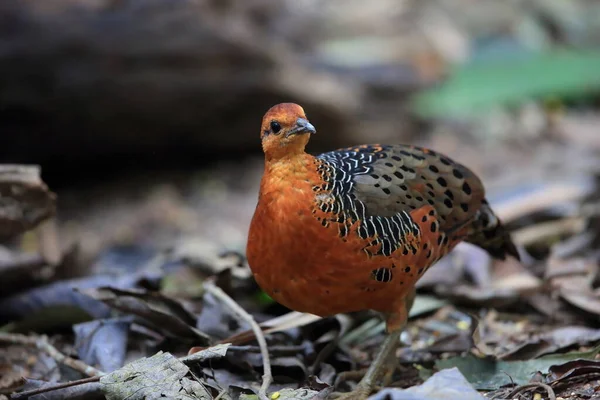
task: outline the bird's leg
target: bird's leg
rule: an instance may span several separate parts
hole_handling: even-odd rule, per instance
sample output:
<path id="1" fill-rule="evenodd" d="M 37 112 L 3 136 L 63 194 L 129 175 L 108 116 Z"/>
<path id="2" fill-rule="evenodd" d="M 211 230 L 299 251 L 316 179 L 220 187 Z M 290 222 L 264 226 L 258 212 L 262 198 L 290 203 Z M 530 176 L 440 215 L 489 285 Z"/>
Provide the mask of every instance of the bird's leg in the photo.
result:
<path id="1" fill-rule="evenodd" d="M 388 362 L 392 356 L 395 356 L 395 352 L 399 345 L 399 335 L 400 331 L 395 331 L 390 333 L 389 333 L 381 346 L 377 355 L 356 388 L 351 392 L 343 394 L 335 398 L 338 400 L 360 400 L 365 399 L 369 396 L 382 372 L 388 364 Z"/>
<path id="2" fill-rule="evenodd" d="M 388 314 L 386 322 L 388 334 L 380 348 L 377 355 L 369 367 L 366 373 L 353 391 L 341 395 L 335 400 L 363 400 L 368 398 L 372 391 L 378 379 L 387 366 L 391 358 L 395 356 L 396 351 L 400 344 L 400 333 L 403 329 L 407 320 L 409 311 L 414 301 L 415 295 L 414 289 L 403 301 L 398 308 L 399 312 Z"/>

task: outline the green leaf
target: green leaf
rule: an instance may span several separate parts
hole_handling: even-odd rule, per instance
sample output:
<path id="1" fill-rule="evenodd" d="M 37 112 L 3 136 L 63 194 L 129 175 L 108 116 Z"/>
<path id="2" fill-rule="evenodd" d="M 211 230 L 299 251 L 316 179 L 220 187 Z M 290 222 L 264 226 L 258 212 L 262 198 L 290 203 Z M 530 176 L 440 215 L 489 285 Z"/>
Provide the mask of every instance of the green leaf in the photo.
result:
<path id="1" fill-rule="evenodd" d="M 573 99 L 600 92 L 600 51 L 590 50 L 571 51 L 558 50 L 552 52 L 535 54 L 529 57 L 502 61 L 481 61 L 459 67 L 451 73 L 449 78 L 439 86 L 428 89 L 414 96 L 411 105 L 414 111 L 422 117 L 469 117 L 498 106 L 517 106 L 534 98 L 558 97 L 564 99 Z"/>
<path id="2" fill-rule="evenodd" d="M 600 353 L 600 345 L 588 353 L 574 352 L 562 354 L 555 354 L 542 357 L 537 359 L 525 361 L 514 361 L 508 362 L 495 360 L 491 357 L 485 358 L 480 358 L 470 355 L 463 357 L 454 357 L 444 360 L 440 360 L 435 363 L 436 369 L 441 369 L 457 367 L 466 378 L 476 389 L 483 390 L 493 390 L 498 388 L 503 385 L 513 382 L 520 385 L 528 383 L 535 373 L 539 372 L 543 373 L 547 373 L 550 366 L 578 359 L 593 359 L 596 355 Z"/>
<path id="3" fill-rule="evenodd" d="M 265 306 L 272 304 L 276 302 L 265 292 L 261 290 L 260 292 L 256 294 L 255 298 L 258 303 L 259 304 Z"/>

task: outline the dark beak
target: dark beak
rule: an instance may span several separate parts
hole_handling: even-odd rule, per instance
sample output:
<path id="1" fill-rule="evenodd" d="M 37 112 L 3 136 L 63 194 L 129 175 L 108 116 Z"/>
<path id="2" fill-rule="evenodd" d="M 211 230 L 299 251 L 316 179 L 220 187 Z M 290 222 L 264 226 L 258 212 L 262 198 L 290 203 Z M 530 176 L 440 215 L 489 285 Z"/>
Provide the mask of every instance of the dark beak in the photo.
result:
<path id="1" fill-rule="evenodd" d="M 296 126 L 289 130 L 287 134 L 285 135 L 288 137 L 292 135 L 304 133 L 316 134 L 316 130 L 314 126 L 305 119 L 303 118 L 298 118 L 296 122 Z"/>

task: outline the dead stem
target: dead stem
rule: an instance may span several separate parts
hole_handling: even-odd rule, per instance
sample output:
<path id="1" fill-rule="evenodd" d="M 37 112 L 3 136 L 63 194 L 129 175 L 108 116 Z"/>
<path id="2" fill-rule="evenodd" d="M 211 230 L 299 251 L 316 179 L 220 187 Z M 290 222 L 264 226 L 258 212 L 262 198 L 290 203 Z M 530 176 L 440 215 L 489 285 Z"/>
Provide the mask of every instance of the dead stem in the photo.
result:
<path id="1" fill-rule="evenodd" d="M 505 397 L 508 399 L 513 399 L 519 394 L 533 389 L 542 388 L 548 393 L 548 400 L 556 400 L 556 396 L 553 390 L 549 385 L 542 383 L 530 383 L 532 384 L 527 384 L 520 386 L 516 388 Z"/>
<path id="2" fill-rule="evenodd" d="M 11 400 L 27 399 L 32 396 L 52 391 L 74 386 L 90 383 L 97 382 L 100 380 L 100 376 L 94 376 L 78 380 L 60 383 L 53 385 L 46 386 L 41 388 L 34 389 L 17 393 L 11 395 Z"/>
<path id="3" fill-rule="evenodd" d="M 74 359 L 63 354 L 50 343 L 45 335 L 34 335 L 28 336 L 21 334 L 0 332 L 0 342 L 4 342 L 23 345 L 34 346 L 40 350 L 44 351 L 58 362 L 62 363 L 80 372 L 85 375 L 92 377 L 105 375 L 103 374 L 105 373 L 79 360 Z"/>
<path id="4" fill-rule="evenodd" d="M 271 367 L 267 345 L 263 332 L 254 319 L 254 318 L 241 307 L 221 289 L 212 282 L 207 280 L 204 284 L 204 289 L 221 301 L 239 316 L 243 320 L 249 324 L 255 335 L 260 348 L 263 361 L 263 371 L 264 369 L 263 380 L 258 395 L 261 400 L 268 400 L 267 391 L 272 381 Z"/>

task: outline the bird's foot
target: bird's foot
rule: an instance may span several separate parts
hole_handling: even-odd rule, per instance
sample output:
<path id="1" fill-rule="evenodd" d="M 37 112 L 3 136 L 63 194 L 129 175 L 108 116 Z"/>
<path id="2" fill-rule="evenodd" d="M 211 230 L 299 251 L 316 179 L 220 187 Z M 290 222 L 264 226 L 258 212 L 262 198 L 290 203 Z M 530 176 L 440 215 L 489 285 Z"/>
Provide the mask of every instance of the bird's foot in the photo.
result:
<path id="1" fill-rule="evenodd" d="M 372 385 L 368 385 L 360 383 L 355 389 L 350 392 L 344 393 L 335 392 L 330 395 L 328 399 L 343 400 L 366 400 L 369 396 L 372 393 L 373 389 Z"/>
<path id="2" fill-rule="evenodd" d="M 396 334 L 392 333 L 387 336 L 377 355 L 358 384 L 358 386 L 352 391 L 333 398 L 344 400 L 366 400 L 375 388 L 378 381 L 383 378 L 384 387 L 388 384 L 392 377 L 393 373 L 396 368 L 396 364 L 394 355 L 399 343 L 399 336 L 396 331 Z M 343 380 L 347 380 L 352 371 L 348 373 L 341 374 L 336 381 L 335 388 Z"/>
<path id="3" fill-rule="evenodd" d="M 358 379 L 362 378 L 355 389 L 350 392 L 345 393 L 341 392 L 335 392 L 330 395 L 328 399 L 343 400 L 363 400 L 368 398 L 368 396 L 382 386 L 376 386 L 372 379 L 371 379 L 364 373 L 368 370 L 364 369 L 362 370 L 342 372 L 338 377 L 334 385 L 337 388 L 343 381 Z M 387 386 L 390 383 L 392 374 L 396 369 L 389 365 L 385 367 L 382 383 L 383 387 Z"/>

